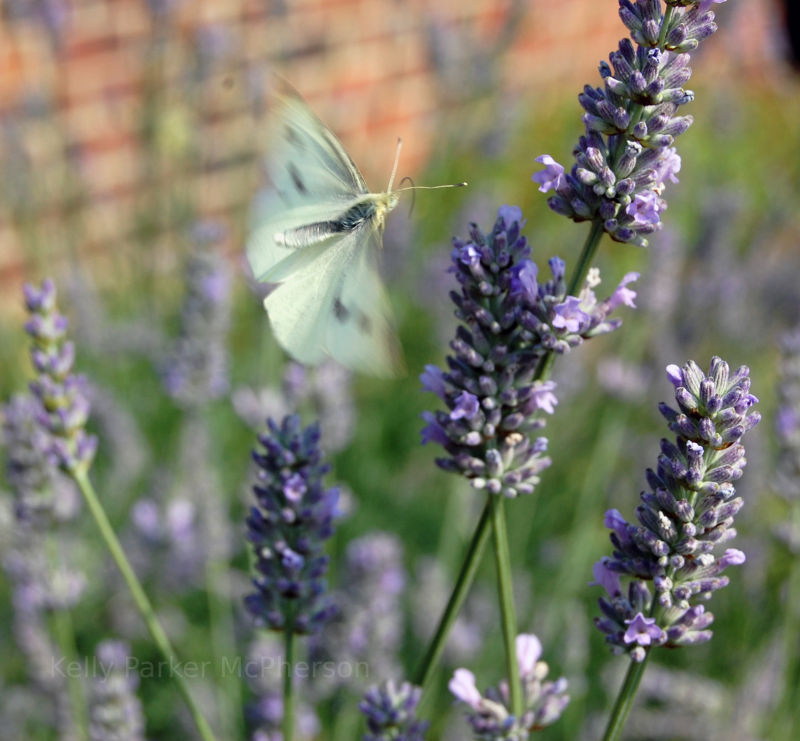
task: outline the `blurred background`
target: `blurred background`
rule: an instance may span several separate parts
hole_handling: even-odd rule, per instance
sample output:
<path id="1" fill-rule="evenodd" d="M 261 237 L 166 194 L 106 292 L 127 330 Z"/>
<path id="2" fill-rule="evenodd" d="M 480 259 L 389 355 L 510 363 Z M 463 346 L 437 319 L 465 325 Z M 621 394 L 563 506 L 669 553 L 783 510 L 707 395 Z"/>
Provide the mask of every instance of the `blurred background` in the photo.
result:
<path id="1" fill-rule="evenodd" d="M 392 0 L 2 0 L 0 45 L 0 399 L 25 389 L 29 375 L 20 286 L 52 275 L 78 347 L 78 368 L 89 376 L 100 451 L 94 473 L 98 489 L 182 656 L 217 662 L 220 656 L 276 656 L 277 646 L 256 634 L 240 606 L 249 575 L 243 523 L 252 476 L 248 456 L 266 416 L 298 408 L 307 422 L 318 416 L 337 479 L 346 486 L 346 511 L 334 540 L 331 584 L 344 609 L 332 638 L 315 643 L 314 655 L 369 662 L 371 681 L 411 672 L 436 621 L 478 514 L 482 498 L 434 466 L 436 451 L 419 447 L 420 412 L 436 403 L 421 392 L 417 378 L 426 363 L 442 364 L 455 323 L 448 297 L 450 240 L 475 221 L 487 231 L 503 203 L 521 205 L 537 261 L 559 253 L 571 267 L 588 230 L 551 213 L 530 178 L 543 151 L 566 163 L 582 128 L 576 96 L 584 84 L 599 85 L 598 64 L 624 35 L 614 0 L 400 2 Z M 800 509 L 787 494 L 799 481 L 800 411 L 787 428 L 787 408 L 799 405 L 797 343 L 780 343 L 800 316 L 800 85 L 788 16 L 777 0 L 733 0 L 714 6 L 720 28 L 693 56 L 694 126 L 678 141 L 681 183 L 669 187 L 665 226 L 646 251 L 605 241 L 597 257 L 608 295 L 626 270 L 640 270 L 638 311 L 625 313 L 623 329 L 575 350 L 555 366 L 560 404 L 547 429 L 553 462 L 535 496 L 512 503 L 511 528 L 521 628 L 540 635 L 552 673 L 569 677 L 573 700 L 561 722 L 541 734 L 550 739 L 595 738 L 626 662 L 611 658 L 590 621 L 597 612 L 590 568 L 609 548 L 601 514 L 612 505 L 630 517 L 665 430 L 655 405 L 671 396 L 662 368 L 692 357 L 706 368 L 712 353 L 751 368 L 764 419 L 750 438 L 737 543 L 749 559 L 712 603 L 717 633 L 710 645 L 660 656 L 648 669 L 629 739 L 792 739 L 800 736 L 790 692 L 798 683 Z M 310 372 L 288 362 L 274 341 L 243 257 L 250 204 L 261 182 L 259 135 L 269 74 L 284 75 L 341 139 L 374 191 L 386 187 L 398 135 L 405 140 L 399 172 L 424 185 L 469 180 L 469 189 L 418 194 L 412 215 L 404 201 L 389 218 L 383 259 L 410 373 L 393 383 L 352 376 L 332 365 Z M 64 685 L 36 671 L 37 661 L 60 652 L 19 605 L 19 558 L 10 485 L 1 500 L 0 541 L 6 578 L 0 584 L 0 740 L 69 738 Z M 123 638 L 136 658 L 155 656 L 70 486 L 53 482 L 57 513 L 53 537 L 70 588 L 45 611 L 70 613 L 76 656 L 93 656 L 103 638 Z M 218 668 L 195 683 L 224 740 L 274 726 L 276 679 L 245 683 Z M 492 565 L 488 560 L 448 651 L 440 685 L 455 665 L 475 669 L 482 687 L 501 679 Z M 356 701 L 368 678 L 309 683 L 303 738 L 350 741 L 359 735 Z M 191 728 L 167 677 L 143 677 L 139 689 L 150 739 L 192 738 Z M 465 739 L 466 730 L 442 688 L 430 739 Z"/>

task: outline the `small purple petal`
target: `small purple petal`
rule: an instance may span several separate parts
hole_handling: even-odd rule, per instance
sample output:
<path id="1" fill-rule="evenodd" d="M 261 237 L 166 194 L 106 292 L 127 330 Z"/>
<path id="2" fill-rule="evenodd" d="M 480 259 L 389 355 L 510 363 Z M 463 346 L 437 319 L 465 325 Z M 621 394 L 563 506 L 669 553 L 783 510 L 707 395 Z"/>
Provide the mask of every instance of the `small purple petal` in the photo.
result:
<path id="1" fill-rule="evenodd" d="M 640 646 L 648 646 L 652 644 L 654 640 L 660 639 L 662 635 L 662 630 L 656 624 L 655 618 L 645 618 L 640 611 L 633 619 L 624 621 L 629 626 L 624 635 L 623 639 L 626 644 L 635 643 Z"/>
<path id="2" fill-rule="evenodd" d="M 467 391 L 463 391 L 456 399 L 456 406 L 450 414 L 450 419 L 455 420 L 463 418 L 470 420 L 474 419 L 480 410 L 480 405 L 477 397 Z"/>
<path id="3" fill-rule="evenodd" d="M 521 677 L 531 677 L 535 674 L 536 665 L 540 658 L 542 653 L 542 647 L 538 638 L 532 634 L 521 634 L 517 636 L 515 644 L 518 663 Z"/>
<path id="4" fill-rule="evenodd" d="M 473 673 L 466 669 L 460 668 L 455 670 L 454 674 L 448 684 L 448 688 L 455 697 L 474 709 L 478 709 L 482 700 L 482 697 L 475 684 L 475 677 Z"/>
<path id="5" fill-rule="evenodd" d="M 554 188 L 557 190 L 562 187 L 565 181 L 564 172 L 564 167 L 557 162 L 548 154 L 543 154 L 536 158 L 536 161 L 544 165 L 544 169 L 532 175 L 532 180 L 540 185 L 538 190 L 544 193 Z"/>

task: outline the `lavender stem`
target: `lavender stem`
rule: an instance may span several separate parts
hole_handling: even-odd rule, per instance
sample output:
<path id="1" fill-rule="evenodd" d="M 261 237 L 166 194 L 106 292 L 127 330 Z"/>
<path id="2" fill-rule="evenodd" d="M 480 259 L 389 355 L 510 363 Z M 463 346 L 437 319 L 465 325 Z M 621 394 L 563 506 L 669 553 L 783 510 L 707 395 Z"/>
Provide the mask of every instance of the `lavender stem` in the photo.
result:
<path id="1" fill-rule="evenodd" d="M 295 635 L 291 623 L 286 628 L 284 633 L 285 639 L 285 652 L 283 694 L 282 741 L 293 741 L 294 721 L 294 686 L 293 682 L 294 664 Z"/>
<path id="2" fill-rule="evenodd" d="M 52 628 L 59 650 L 67 663 L 77 659 L 78 655 L 76 647 L 74 628 L 69 607 L 52 611 Z M 88 741 L 88 723 L 86 709 L 86 699 L 80 677 L 67 672 L 67 690 L 72 711 L 72 718 L 79 741 Z M 59 556 L 54 540 L 51 535 L 47 540 L 48 555 L 51 565 L 59 564 Z"/>
<path id="3" fill-rule="evenodd" d="M 415 683 L 422 688 L 424 693 L 444 649 L 449 632 L 459 613 L 473 582 L 483 554 L 489 534 L 491 500 L 487 502 L 470 543 L 455 585 L 430 644 L 415 676 Z"/>
<path id="4" fill-rule="evenodd" d="M 110 523 L 103 507 L 84 468 L 73 468 L 69 472 L 77 484 L 110 553 L 123 577 L 140 614 L 155 644 L 169 665 L 174 665 L 176 654 L 163 628 L 116 535 Z M 177 671 L 173 676 L 203 741 L 218 741 L 191 694 L 185 678 Z"/>
<path id="5" fill-rule="evenodd" d="M 503 498 L 490 493 L 488 498 L 490 503 L 492 518 L 493 541 L 496 563 L 499 601 L 502 619 L 502 626 L 506 655 L 507 669 L 510 691 L 511 709 L 515 718 L 521 718 L 523 711 L 523 698 L 516 649 L 517 626 L 514 605 L 511 569 L 511 562 Z"/>
<path id="6" fill-rule="evenodd" d="M 617 741 L 621 736 L 622 731 L 633 704 L 635 696 L 651 652 L 647 651 L 644 658 L 641 662 L 631 661 L 622 686 L 619 692 L 613 708 L 602 741 Z"/>

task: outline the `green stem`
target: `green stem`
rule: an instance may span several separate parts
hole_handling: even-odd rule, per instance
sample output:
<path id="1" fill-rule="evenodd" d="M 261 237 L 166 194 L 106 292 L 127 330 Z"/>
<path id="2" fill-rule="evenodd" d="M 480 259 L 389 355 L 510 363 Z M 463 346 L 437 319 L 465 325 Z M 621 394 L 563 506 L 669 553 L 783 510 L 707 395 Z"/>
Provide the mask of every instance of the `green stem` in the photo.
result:
<path id="1" fill-rule="evenodd" d="M 58 608 L 52 611 L 50 618 L 50 626 L 60 652 L 68 664 L 77 660 L 78 656 L 76 645 L 74 628 L 70 611 L 66 608 Z M 69 699 L 75 731 L 78 741 L 88 741 L 88 724 L 86 708 L 86 699 L 83 685 L 80 678 L 76 673 L 68 672 L 66 678 L 67 692 Z M 61 560 L 55 535 L 51 532 L 45 539 L 45 548 L 49 569 L 53 570 Z"/>
<path id="2" fill-rule="evenodd" d="M 114 531 L 103 507 L 89 479 L 86 470 L 71 471 L 71 473 L 79 488 L 112 557 L 123 577 L 139 612 L 156 646 L 170 667 L 177 667 L 173 674 L 179 691 L 185 702 L 203 741 L 217 741 L 209 725 L 192 696 L 185 679 L 180 672 L 176 654 L 141 584 L 136 576 Z"/>
<path id="3" fill-rule="evenodd" d="M 231 600 L 220 592 L 220 587 L 228 574 L 227 563 L 223 561 L 208 561 L 205 570 L 205 577 L 212 655 L 221 660 L 228 656 L 233 657 L 237 654 L 234 635 L 234 625 Z M 218 706 L 220 731 L 228 738 L 244 738 L 242 707 L 242 691 L 240 678 L 233 672 L 226 676 L 221 672 L 217 679 Z"/>
<path id="4" fill-rule="evenodd" d="M 800 703 L 800 661 L 798 657 L 800 653 L 800 561 L 795 557 L 789 575 L 785 603 L 787 607 L 782 628 L 782 651 L 785 663 L 782 674 L 782 680 L 779 685 L 783 690 L 776 706 L 769 738 L 797 738 L 797 727 L 798 721 L 796 709 Z"/>
<path id="5" fill-rule="evenodd" d="M 293 681 L 294 667 L 294 651 L 295 647 L 294 632 L 289 626 L 285 632 L 285 663 L 284 670 L 283 697 L 282 741 L 293 741 L 294 719 L 294 685 Z"/>
<path id="6" fill-rule="evenodd" d="M 66 680 L 67 688 L 77 740 L 88 741 L 88 725 L 84 692 L 80 677 L 77 673 L 68 672 Z M 52 615 L 52 627 L 58 648 L 68 665 L 77 659 L 77 653 L 75 647 L 73 624 L 69 611 L 65 609 L 55 609 Z"/>
<path id="7" fill-rule="evenodd" d="M 491 503 L 487 502 L 468 548 L 467 552 L 452 593 L 431 642 L 415 676 L 415 683 L 425 690 L 444 649 L 448 633 L 458 614 L 472 584 L 488 539 L 490 521 Z"/>
<path id="8" fill-rule="evenodd" d="M 501 610 L 502 628 L 505 647 L 508 678 L 510 690 L 511 712 L 517 718 L 521 718 L 524 709 L 521 683 L 516 650 L 517 627 L 514 604 L 511 565 L 503 497 L 490 493 L 488 496 L 492 517 L 493 543 L 496 563 L 499 601 Z"/>
<path id="9" fill-rule="evenodd" d="M 650 654 L 648 650 L 642 663 L 631 661 L 622 686 L 616 700 L 602 741 L 619 741 L 623 728 L 634 702 L 635 695 L 644 672 Z"/>

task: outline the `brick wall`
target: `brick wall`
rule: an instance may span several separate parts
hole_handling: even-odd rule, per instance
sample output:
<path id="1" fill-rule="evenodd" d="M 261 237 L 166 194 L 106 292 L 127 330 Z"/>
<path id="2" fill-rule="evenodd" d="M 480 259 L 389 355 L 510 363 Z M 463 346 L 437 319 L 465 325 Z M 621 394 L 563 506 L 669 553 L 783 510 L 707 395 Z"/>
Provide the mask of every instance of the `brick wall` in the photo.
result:
<path id="1" fill-rule="evenodd" d="M 292 81 L 322 118 L 340 135 L 374 187 L 382 187 L 390 169 L 396 136 L 404 136 L 403 172 L 419 173 L 442 131 L 437 127 L 444 112 L 460 112 L 465 129 L 481 109 L 469 104 L 499 90 L 534 98 L 560 88 L 573 98 L 585 81 L 595 82 L 597 65 L 622 35 L 614 0 L 312 0 L 4 0 L 0 33 L 0 286 L 17 286 L 23 274 L 77 249 L 98 259 L 112 251 L 119 255 L 143 241 L 169 249 L 177 231 L 196 216 L 231 216 L 243 212 L 257 181 L 254 154 L 258 140 L 258 111 L 266 77 L 273 68 Z M 776 52 L 773 0 L 734 0 L 719 8 L 726 21 L 704 52 L 702 75 L 744 73 L 767 80 Z"/>

